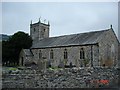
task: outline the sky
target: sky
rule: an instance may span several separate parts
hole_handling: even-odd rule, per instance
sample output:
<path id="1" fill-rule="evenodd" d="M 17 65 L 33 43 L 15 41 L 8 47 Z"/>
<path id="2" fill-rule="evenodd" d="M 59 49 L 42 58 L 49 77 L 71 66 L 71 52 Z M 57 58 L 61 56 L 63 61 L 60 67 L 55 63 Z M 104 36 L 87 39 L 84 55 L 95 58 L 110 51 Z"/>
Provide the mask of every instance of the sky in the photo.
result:
<path id="1" fill-rule="evenodd" d="M 5 34 L 11 35 L 19 31 L 22 31 L 28 33 L 30 32 L 30 25 L 31 19 L 33 23 L 39 22 L 38 21 L 40 17 L 42 23 L 43 22 L 46 18 L 46 24 L 49 20 L 50 24 L 50 36 L 56 36 L 72 34 L 79 33 L 94 31 L 109 29 L 111 24 L 112 24 L 114 30 L 117 36 L 118 36 L 118 3 L 116 2 L 3 2 L 2 5 L 2 33 Z"/>

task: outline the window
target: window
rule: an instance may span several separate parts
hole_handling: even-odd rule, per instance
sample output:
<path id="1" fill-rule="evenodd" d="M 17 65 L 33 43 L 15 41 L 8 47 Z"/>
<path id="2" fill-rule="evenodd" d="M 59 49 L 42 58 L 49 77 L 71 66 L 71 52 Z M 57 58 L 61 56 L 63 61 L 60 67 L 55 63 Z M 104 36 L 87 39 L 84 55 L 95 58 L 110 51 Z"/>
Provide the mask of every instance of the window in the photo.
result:
<path id="1" fill-rule="evenodd" d="M 43 31 L 45 32 L 45 28 Z"/>
<path id="2" fill-rule="evenodd" d="M 67 53 L 67 49 L 65 49 L 64 52 L 64 59 L 67 59 L 68 57 Z"/>
<path id="3" fill-rule="evenodd" d="M 36 31 L 35 27 L 34 29 L 34 33 Z"/>
<path id="4" fill-rule="evenodd" d="M 51 50 L 50 53 L 50 59 L 53 59 L 54 55 L 53 54 L 53 50 Z"/>
<path id="5" fill-rule="evenodd" d="M 85 49 L 81 48 L 80 53 L 80 59 L 85 59 L 85 55 L 84 50 Z"/>
<path id="6" fill-rule="evenodd" d="M 24 63 L 23 65 L 24 61 L 23 63 L 24 59 L 22 56 L 21 64 L 23 67 Z"/>
<path id="7" fill-rule="evenodd" d="M 42 57 L 42 53 L 40 49 L 39 54 L 39 59 L 43 58 Z"/>

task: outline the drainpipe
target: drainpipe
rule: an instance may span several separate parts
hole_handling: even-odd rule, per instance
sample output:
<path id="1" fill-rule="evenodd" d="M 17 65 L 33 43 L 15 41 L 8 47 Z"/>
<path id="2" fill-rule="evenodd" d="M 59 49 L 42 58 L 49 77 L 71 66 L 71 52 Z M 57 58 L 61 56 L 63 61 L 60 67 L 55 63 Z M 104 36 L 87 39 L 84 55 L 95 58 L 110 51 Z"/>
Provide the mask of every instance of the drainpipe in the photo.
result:
<path id="1" fill-rule="evenodd" d="M 93 45 L 91 45 L 91 67 L 93 67 Z"/>
<path id="2" fill-rule="evenodd" d="M 99 48 L 99 44 L 97 44 L 98 54 L 98 65 L 100 68 L 100 57 Z"/>

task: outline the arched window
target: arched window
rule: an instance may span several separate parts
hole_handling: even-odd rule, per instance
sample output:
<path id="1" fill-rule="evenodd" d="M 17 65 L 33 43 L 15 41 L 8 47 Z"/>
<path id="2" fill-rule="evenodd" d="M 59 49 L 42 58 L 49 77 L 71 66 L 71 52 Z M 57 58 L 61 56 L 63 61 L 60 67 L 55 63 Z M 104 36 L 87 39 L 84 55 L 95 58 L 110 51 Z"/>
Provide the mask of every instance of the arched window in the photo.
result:
<path id="1" fill-rule="evenodd" d="M 42 53 L 40 49 L 39 54 L 39 59 L 43 58 L 42 57 Z"/>
<path id="2" fill-rule="evenodd" d="M 83 48 L 81 48 L 80 51 L 80 59 L 85 59 L 85 53 Z"/>
<path id="3" fill-rule="evenodd" d="M 23 65 L 24 61 L 24 58 L 22 56 L 21 60 L 22 58 L 21 63 L 22 67 L 24 64 Z"/>
<path id="4" fill-rule="evenodd" d="M 67 53 L 67 49 L 65 49 L 64 52 L 64 59 L 67 59 L 68 57 Z"/>
<path id="5" fill-rule="evenodd" d="M 53 59 L 54 55 L 53 54 L 53 50 L 51 50 L 50 53 L 50 59 Z"/>

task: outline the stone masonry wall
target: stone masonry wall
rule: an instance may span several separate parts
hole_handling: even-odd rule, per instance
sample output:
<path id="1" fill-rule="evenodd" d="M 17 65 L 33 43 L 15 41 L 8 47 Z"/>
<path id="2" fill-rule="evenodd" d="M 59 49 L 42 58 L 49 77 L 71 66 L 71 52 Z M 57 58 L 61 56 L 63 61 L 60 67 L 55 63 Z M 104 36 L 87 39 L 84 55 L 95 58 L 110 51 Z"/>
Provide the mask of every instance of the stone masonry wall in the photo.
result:
<path id="1" fill-rule="evenodd" d="M 118 81 L 119 77 L 118 70 L 115 68 L 83 68 L 85 69 L 79 68 L 80 69 L 74 68 L 70 68 L 66 69 L 59 69 L 57 70 L 49 69 L 48 68 L 46 72 L 42 72 L 37 70 L 32 70 L 28 69 L 22 70 L 18 72 L 3 73 L 2 80 L 2 88 L 107 88 L 118 88 Z"/>
<path id="2" fill-rule="evenodd" d="M 101 38 L 99 40 L 99 52 L 100 54 L 99 55 L 100 65 L 103 66 L 103 64 L 106 64 L 106 66 L 114 66 L 118 67 L 118 41 L 114 33 L 113 32 L 112 28 L 111 30 L 107 31 L 106 33 L 102 34 Z"/>
<path id="3" fill-rule="evenodd" d="M 83 48 L 85 53 L 85 60 L 88 60 L 88 66 L 91 66 L 91 46 L 78 46 L 74 47 L 66 47 L 62 48 L 64 47 L 58 48 L 54 48 L 38 49 L 32 49 L 32 51 L 34 55 L 34 61 L 36 62 L 40 61 L 39 55 L 40 49 L 42 53 L 42 57 L 46 57 L 48 61 L 51 61 L 51 65 L 54 67 L 58 67 L 60 64 L 65 62 L 64 57 L 64 49 L 67 49 L 68 57 L 66 65 L 70 65 L 70 61 L 71 62 L 73 63 L 71 64 L 79 67 L 84 66 L 84 60 L 80 60 L 80 49 Z M 98 47 L 95 45 L 93 45 L 93 50 L 92 48 L 93 56 L 92 54 L 94 65 L 94 66 L 98 66 L 99 65 L 98 60 L 99 59 L 98 54 Z M 53 59 L 50 59 L 50 50 L 52 49 L 54 54 Z"/>

